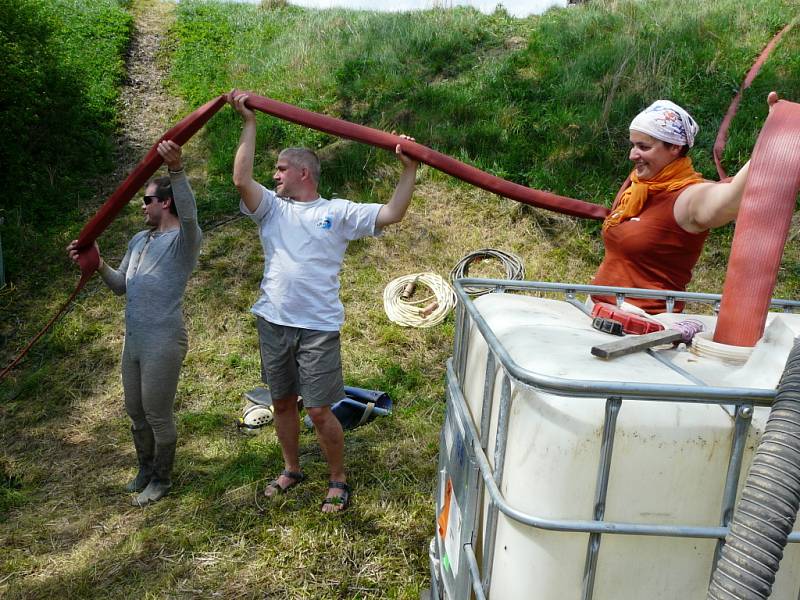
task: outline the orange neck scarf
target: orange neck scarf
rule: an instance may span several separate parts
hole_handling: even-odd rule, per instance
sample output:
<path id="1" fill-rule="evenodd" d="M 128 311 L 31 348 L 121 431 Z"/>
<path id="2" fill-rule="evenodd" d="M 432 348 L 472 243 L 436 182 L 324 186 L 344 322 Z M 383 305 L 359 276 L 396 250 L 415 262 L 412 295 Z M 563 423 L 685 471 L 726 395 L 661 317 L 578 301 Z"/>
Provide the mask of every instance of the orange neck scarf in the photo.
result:
<path id="1" fill-rule="evenodd" d="M 630 175 L 631 185 L 623 191 L 612 210 L 603 222 L 603 231 L 640 214 L 651 190 L 656 191 L 673 191 L 694 183 L 700 183 L 704 181 L 700 173 L 695 172 L 691 160 L 687 157 L 682 157 L 675 160 L 663 168 L 653 179 L 645 180 L 639 180 L 635 170 Z"/>

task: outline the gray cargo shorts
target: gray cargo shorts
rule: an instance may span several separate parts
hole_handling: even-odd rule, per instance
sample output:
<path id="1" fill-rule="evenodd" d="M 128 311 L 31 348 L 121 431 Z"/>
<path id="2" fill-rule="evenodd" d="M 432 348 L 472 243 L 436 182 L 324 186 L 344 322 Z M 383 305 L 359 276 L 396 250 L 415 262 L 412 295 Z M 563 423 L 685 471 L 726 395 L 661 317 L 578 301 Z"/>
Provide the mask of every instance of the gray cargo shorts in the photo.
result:
<path id="1" fill-rule="evenodd" d="M 316 407 L 329 406 L 345 397 L 342 373 L 339 332 L 323 331 L 298 328 L 271 323 L 261 317 L 257 317 L 261 361 L 262 381 L 269 386 L 273 398 L 281 399 L 291 395 L 301 395 L 304 407 Z"/>

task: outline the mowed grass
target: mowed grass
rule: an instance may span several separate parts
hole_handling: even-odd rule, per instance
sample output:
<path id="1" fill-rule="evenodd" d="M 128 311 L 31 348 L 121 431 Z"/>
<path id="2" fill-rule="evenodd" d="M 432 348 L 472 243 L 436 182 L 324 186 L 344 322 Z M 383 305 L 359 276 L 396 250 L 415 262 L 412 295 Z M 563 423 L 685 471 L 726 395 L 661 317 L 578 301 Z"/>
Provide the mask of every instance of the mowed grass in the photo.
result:
<path id="1" fill-rule="evenodd" d="M 405 329 L 389 322 L 382 309 L 382 288 L 396 276 L 430 270 L 445 276 L 464 254 L 492 246 L 521 255 L 528 279 L 587 282 L 603 255 L 597 224 L 532 209 L 459 183 L 427 167 L 420 168 L 417 191 L 407 218 L 380 238 L 352 243 L 342 271 L 342 296 L 348 317 L 342 333 L 346 383 L 390 392 L 395 404 L 394 414 L 346 434 L 347 464 L 356 495 L 350 512 L 332 519 L 318 513 L 326 485 L 325 463 L 312 432 L 301 434 L 301 462 L 309 480 L 277 503 L 265 503 L 258 492 L 283 466 L 272 427 L 253 437 L 239 435 L 234 424 L 243 403 L 242 394 L 260 381 L 257 339 L 249 308 L 255 299 L 264 261 L 254 225 L 244 218 L 212 227 L 238 210 L 229 170 L 240 127 L 240 119 L 225 107 L 186 150 L 186 163 L 207 229 L 202 254 L 184 300 L 190 346 L 176 400 L 179 441 L 174 493 L 146 510 L 130 508 L 121 487 L 134 473 L 134 458 L 119 376 L 124 304 L 94 279 L 66 316 L 0 388 L 0 548 L 0 595 L 10 598 L 416 598 L 428 582 L 427 548 L 434 531 L 434 494 L 439 431 L 444 413 L 444 364 L 452 349 L 453 317 L 431 329 Z M 185 111 L 235 86 L 374 127 L 408 132 L 425 144 L 515 181 L 594 202 L 608 203 L 628 168 L 626 129 L 632 114 L 658 96 L 686 104 L 704 128 L 694 156 L 704 173 L 711 178 L 710 147 L 731 95 L 760 49 L 793 13 L 789 1 L 711 2 L 599 2 L 526 20 L 462 9 L 398 15 L 181 2 L 162 58 L 173 65 L 169 88 L 185 102 Z M 392 155 L 260 116 L 257 176 L 267 183 L 278 148 L 301 143 L 318 149 L 323 159 L 323 193 L 367 201 L 386 201 L 400 171 Z M 53 275 L 49 281 L 17 270 L 14 289 L 0 291 L 5 323 L 19 324 L 0 351 L 4 363 L 43 322 L 77 277 L 60 250 L 82 224 L 71 220 L 43 252 Z M 769 89 L 800 100 L 799 37 L 795 31 L 778 48 L 744 101 L 725 158 L 731 172 L 746 160 L 766 111 L 764 97 Z M 712 235 L 691 289 L 720 292 L 732 229 Z M 128 237 L 142 226 L 137 206 L 132 205 L 100 240 L 109 262 L 120 260 Z M 787 247 L 776 295 L 798 297 L 797 243 Z M 472 266 L 470 275 L 498 275 L 491 264 Z M 19 262 L 36 271 L 38 254 L 30 249 Z"/>

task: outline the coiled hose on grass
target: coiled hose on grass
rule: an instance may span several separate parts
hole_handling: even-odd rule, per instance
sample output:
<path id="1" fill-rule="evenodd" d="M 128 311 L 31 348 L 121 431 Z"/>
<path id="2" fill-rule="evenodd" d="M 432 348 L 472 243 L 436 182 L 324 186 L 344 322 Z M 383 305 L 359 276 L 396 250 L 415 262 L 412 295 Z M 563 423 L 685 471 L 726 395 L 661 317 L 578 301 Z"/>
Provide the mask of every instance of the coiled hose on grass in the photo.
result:
<path id="1" fill-rule="evenodd" d="M 770 596 L 788 536 L 792 530 L 800 503 L 800 343 L 796 342 L 788 358 L 771 412 L 734 514 L 729 532 L 708 589 L 707 600 L 762 600 Z"/>
<path id="2" fill-rule="evenodd" d="M 508 252 L 491 248 L 484 248 L 470 253 L 461 258 L 451 271 L 450 275 L 451 281 L 455 282 L 456 279 L 467 277 L 469 272 L 469 266 L 474 263 L 488 259 L 495 259 L 500 261 L 505 270 L 505 278 L 509 280 L 520 280 L 524 279 L 525 273 L 522 260 L 518 255 Z M 472 286 L 465 286 L 464 289 L 468 294 L 478 296 L 492 291 L 491 288 Z"/>

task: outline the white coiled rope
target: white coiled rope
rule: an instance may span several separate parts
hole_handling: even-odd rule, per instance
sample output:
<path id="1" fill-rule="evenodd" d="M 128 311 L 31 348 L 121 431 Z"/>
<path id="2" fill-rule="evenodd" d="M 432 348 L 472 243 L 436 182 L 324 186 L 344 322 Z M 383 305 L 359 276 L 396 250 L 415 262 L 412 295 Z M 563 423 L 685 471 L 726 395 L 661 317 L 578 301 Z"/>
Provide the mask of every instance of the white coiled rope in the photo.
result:
<path id="1" fill-rule="evenodd" d="M 454 281 L 459 278 L 467 278 L 470 264 L 488 259 L 500 260 L 505 270 L 505 279 L 512 280 L 523 280 L 525 275 L 522 259 L 518 255 L 501 250 L 490 248 L 484 248 L 470 253 L 462 257 L 450 273 L 451 281 Z M 492 291 L 492 288 L 471 286 L 465 286 L 464 291 L 469 294 L 478 296 Z"/>
<path id="2" fill-rule="evenodd" d="M 424 328 L 433 326 L 443 321 L 456 304 L 456 294 L 448 282 L 436 273 L 424 272 L 399 277 L 389 282 L 385 288 L 383 296 L 385 312 L 391 321 L 402 326 Z M 411 283 L 418 292 L 421 285 L 426 287 L 432 292 L 424 297 L 419 293 L 407 292 L 404 297 L 404 292 Z"/>

